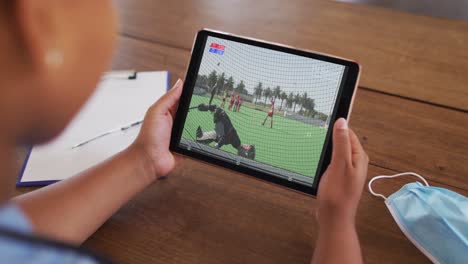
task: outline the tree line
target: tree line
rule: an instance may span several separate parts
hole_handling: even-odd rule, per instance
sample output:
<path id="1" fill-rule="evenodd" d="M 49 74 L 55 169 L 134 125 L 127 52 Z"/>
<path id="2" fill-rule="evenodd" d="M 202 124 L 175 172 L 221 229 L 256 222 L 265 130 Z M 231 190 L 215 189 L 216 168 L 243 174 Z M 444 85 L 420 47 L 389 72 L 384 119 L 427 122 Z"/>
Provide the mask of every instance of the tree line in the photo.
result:
<path id="1" fill-rule="evenodd" d="M 266 105 L 268 100 L 280 100 L 279 108 L 280 112 L 283 108 L 283 104 L 294 112 L 304 116 L 316 118 L 326 121 L 329 116 L 315 110 L 315 100 L 309 97 L 307 93 L 305 92 L 301 94 L 299 93 L 294 94 L 292 91 L 288 93 L 279 86 L 272 88 L 263 86 L 262 82 L 259 82 L 254 88 L 253 96 L 254 98 L 254 104 L 263 99 L 263 104 Z M 232 91 L 241 94 L 250 95 L 242 79 L 235 86 L 235 81 L 233 77 L 226 78 L 225 72 L 219 74 L 215 71 L 213 71 L 208 75 L 198 75 L 196 82 L 198 86 L 208 86 L 210 89 L 217 88 L 217 94 L 219 95 L 224 93 L 224 91 L 230 92 Z"/>
<path id="2" fill-rule="evenodd" d="M 280 86 L 277 86 L 273 89 L 269 87 L 264 88 L 262 82 L 259 82 L 254 88 L 255 105 L 263 96 L 264 102 L 262 102 L 266 105 L 268 99 L 276 101 L 278 98 L 280 101 L 280 105 L 279 110 L 281 111 L 285 102 L 286 102 L 285 106 L 289 109 L 292 109 L 293 112 L 296 112 L 297 107 L 301 106 L 298 112 L 300 115 L 317 118 L 326 121 L 329 115 L 324 114 L 315 110 L 315 100 L 308 96 L 307 92 L 294 94 L 292 91 L 288 93 L 282 90 Z"/>
<path id="3" fill-rule="evenodd" d="M 226 91 L 227 92 L 232 92 L 232 91 L 237 93 L 246 95 L 250 95 L 248 91 L 245 87 L 243 80 L 241 80 L 236 84 L 234 79 L 231 75 L 228 79 L 224 72 L 219 75 L 216 71 L 212 71 L 209 75 L 198 75 L 197 77 L 196 84 L 202 87 L 207 86 L 211 89 L 216 88 L 218 95 L 222 94 Z"/>

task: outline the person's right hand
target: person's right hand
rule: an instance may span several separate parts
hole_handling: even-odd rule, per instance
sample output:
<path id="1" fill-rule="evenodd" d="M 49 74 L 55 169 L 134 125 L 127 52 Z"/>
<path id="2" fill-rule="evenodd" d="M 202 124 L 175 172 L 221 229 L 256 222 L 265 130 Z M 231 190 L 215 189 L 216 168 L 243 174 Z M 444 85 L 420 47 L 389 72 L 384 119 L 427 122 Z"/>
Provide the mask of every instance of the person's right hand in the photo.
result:
<path id="1" fill-rule="evenodd" d="M 356 134 L 348 127 L 347 122 L 344 118 L 340 118 L 335 123 L 333 130 L 333 150 L 331 162 L 323 176 L 319 185 L 318 196 L 319 205 L 317 214 L 318 222 L 321 227 L 334 223 L 346 224 L 350 224 L 354 225 L 356 212 L 366 178 L 369 159 L 362 147 Z"/>
<path id="2" fill-rule="evenodd" d="M 150 170 L 150 180 L 164 177 L 175 168 L 175 156 L 170 152 L 169 148 L 171 136 L 171 132 L 180 97 L 183 89 L 183 81 L 179 79 L 171 90 L 170 90 L 165 94 L 154 104 L 148 109 L 138 136 L 129 149 L 134 149 L 149 162 L 149 166 L 145 167 Z"/>

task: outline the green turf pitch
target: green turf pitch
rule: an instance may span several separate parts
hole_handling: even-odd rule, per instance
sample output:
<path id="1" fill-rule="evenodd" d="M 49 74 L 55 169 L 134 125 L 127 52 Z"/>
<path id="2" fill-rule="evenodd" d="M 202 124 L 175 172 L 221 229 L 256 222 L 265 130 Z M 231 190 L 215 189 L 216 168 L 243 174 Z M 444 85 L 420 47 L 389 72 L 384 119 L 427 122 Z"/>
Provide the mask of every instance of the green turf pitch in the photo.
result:
<path id="1" fill-rule="evenodd" d="M 307 124 L 294 120 L 288 119 L 278 115 L 274 115 L 273 124 L 273 128 L 270 130 L 270 119 L 267 120 L 264 127 L 261 126 L 266 114 L 265 112 L 249 108 L 242 106 L 240 112 L 233 112 L 227 109 L 229 101 L 226 101 L 225 110 L 238 133 L 242 144 L 254 144 L 256 148 L 256 155 L 255 160 L 267 164 L 311 177 L 315 176 L 316 171 L 324 141 L 326 136 L 326 129 Z M 213 115 L 211 112 L 202 112 L 195 109 L 189 111 L 184 127 L 182 137 L 187 140 L 195 141 L 195 131 L 199 125 L 203 131 L 209 131 L 214 130 Z M 190 107 L 198 106 L 201 103 L 209 104 L 209 97 L 193 95 L 191 100 Z M 225 145 L 220 149 L 232 153 L 237 154 L 237 150 L 230 145 Z M 212 103 L 220 106 L 221 100 L 214 98 Z"/>

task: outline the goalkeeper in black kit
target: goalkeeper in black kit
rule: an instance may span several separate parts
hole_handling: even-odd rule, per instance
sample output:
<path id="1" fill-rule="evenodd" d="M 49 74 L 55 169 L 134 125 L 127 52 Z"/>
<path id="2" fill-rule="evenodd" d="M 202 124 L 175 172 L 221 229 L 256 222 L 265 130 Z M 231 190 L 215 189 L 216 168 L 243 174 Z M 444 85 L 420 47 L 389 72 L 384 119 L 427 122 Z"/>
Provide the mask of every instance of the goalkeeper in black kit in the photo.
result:
<path id="1" fill-rule="evenodd" d="M 203 131 L 200 126 L 197 128 L 196 135 L 196 141 L 205 144 L 209 144 L 216 141 L 215 148 L 218 149 L 225 145 L 231 145 L 238 151 L 238 155 L 242 157 L 248 158 L 253 160 L 255 157 L 255 146 L 251 145 L 241 144 L 240 138 L 229 117 L 225 111 L 221 108 L 214 105 L 209 105 L 201 104 L 196 107 L 199 111 L 210 111 L 213 115 L 213 121 L 215 125 L 214 131 Z"/>

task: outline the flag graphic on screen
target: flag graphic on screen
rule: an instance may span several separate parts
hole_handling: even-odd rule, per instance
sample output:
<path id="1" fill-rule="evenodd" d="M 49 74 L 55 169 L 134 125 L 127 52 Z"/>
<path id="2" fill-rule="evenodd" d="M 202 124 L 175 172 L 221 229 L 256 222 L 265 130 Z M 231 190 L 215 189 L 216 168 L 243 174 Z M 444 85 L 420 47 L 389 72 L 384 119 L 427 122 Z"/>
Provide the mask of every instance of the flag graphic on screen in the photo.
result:
<path id="1" fill-rule="evenodd" d="M 226 46 L 215 43 L 211 43 L 210 45 L 209 52 L 214 53 L 219 55 L 223 55 L 224 53 L 225 47 Z"/>

